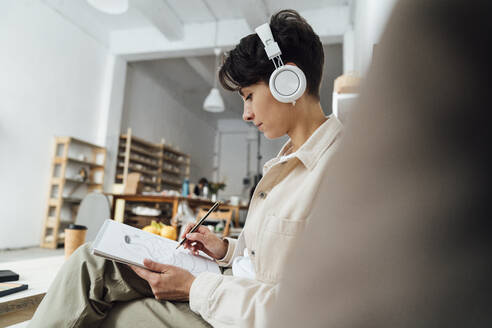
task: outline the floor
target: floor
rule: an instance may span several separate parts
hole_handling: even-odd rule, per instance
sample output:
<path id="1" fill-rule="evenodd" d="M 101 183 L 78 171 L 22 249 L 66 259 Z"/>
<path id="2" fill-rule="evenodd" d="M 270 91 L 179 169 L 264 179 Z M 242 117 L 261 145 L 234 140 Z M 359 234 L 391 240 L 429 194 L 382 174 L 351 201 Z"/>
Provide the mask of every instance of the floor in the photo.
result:
<path id="1" fill-rule="evenodd" d="M 64 248 L 52 249 L 48 249 L 37 247 L 25 247 L 27 248 L 12 249 L 4 250 L 0 250 L 0 263 L 5 262 L 17 261 L 29 259 L 39 258 L 52 256 L 63 255 L 64 253 Z"/>
<path id="2" fill-rule="evenodd" d="M 14 294 L 5 296 L 0 298 L 0 328 L 7 327 L 14 327 L 19 328 L 27 326 L 27 321 L 30 320 L 35 310 L 59 269 L 65 261 L 64 252 L 64 248 L 54 249 L 46 249 L 38 247 L 28 247 L 24 248 L 8 250 L 0 250 L 0 269 L 8 269 L 18 273 L 20 276 L 19 283 L 28 283 L 29 289 Z"/>

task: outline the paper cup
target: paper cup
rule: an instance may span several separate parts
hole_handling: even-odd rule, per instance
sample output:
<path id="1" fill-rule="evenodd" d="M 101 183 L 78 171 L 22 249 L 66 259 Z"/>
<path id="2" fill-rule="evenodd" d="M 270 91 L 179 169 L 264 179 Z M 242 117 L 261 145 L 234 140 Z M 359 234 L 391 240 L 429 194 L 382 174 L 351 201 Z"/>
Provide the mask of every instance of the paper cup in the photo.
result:
<path id="1" fill-rule="evenodd" d="M 80 225 L 70 224 L 65 230 L 65 246 L 64 244 L 65 252 L 65 258 L 67 259 L 77 248 L 85 243 L 87 228 L 86 226 Z"/>

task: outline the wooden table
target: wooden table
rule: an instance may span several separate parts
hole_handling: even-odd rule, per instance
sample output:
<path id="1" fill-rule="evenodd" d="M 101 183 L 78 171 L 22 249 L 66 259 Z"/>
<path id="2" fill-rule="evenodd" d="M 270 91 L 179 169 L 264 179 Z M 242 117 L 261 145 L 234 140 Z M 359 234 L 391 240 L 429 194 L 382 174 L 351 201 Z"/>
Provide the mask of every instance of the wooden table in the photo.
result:
<path id="1" fill-rule="evenodd" d="M 18 283 L 28 284 L 28 289 L 24 291 L 19 292 L 6 296 L 0 297 L 0 327 L 6 327 L 23 321 L 30 320 L 36 309 L 46 293 L 52 281 L 55 277 L 58 271 L 65 261 L 64 255 L 60 256 L 54 256 L 20 261 L 0 263 L 0 268 L 11 270 L 19 274 L 19 279 Z"/>
<path id="2" fill-rule="evenodd" d="M 172 204 L 172 218 L 175 217 L 178 210 L 178 206 L 181 201 L 187 201 L 191 208 L 195 208 L 199 206 L 211 206 L 215 203 L 209 200 L 197 198 L 193 198 L 173 196 L 165 196 L 143 195 L 135 194 L 137 195 L 119 194 L 105 194 L 113 197 L 111 217 L 113 220 L 115 217 L 116 205 L 116 201 L 120 199 L 127 201 L 141 202 L 156 203 L 168 203 Z M 234 212 L 234 224 L 237 228 L 239 225 L 239 210 L 247 210 L 248 206 L 241 205 L 237 205 L 223 204 L 220 208 L 231 208 Z"/>

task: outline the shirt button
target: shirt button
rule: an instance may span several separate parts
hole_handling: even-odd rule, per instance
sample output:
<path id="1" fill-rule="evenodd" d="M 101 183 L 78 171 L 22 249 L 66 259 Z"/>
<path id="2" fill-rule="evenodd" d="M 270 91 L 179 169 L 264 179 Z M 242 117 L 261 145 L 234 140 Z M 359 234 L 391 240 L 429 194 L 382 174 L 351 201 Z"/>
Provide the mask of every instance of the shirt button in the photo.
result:
<path id="1" fill-rule="evenodd" d="M 262 191 L 259 193 L 259 197 L 262 199 L 266 198 L 266 193 Z"/>

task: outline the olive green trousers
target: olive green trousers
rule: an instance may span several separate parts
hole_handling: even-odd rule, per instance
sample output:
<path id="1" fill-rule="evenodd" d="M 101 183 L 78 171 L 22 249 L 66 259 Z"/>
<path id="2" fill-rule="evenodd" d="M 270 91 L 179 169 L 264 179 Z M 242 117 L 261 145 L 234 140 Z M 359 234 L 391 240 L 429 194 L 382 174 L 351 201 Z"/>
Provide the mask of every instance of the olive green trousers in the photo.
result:
<path id="1" fill-rule="evenodd" d="M 156 300 L 147 282 L 139 277 L 133 270 L 126 265 L 113 262 L 91 254 L 91 244 L 87 243 L 76 250 L 62 267 L 36 311 L 28 327 L 38 328 L 109 327 L 211 327 L 201 317 L 190 310 L 188 302 L 180 302 L 160 301 Z"/>

